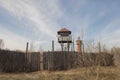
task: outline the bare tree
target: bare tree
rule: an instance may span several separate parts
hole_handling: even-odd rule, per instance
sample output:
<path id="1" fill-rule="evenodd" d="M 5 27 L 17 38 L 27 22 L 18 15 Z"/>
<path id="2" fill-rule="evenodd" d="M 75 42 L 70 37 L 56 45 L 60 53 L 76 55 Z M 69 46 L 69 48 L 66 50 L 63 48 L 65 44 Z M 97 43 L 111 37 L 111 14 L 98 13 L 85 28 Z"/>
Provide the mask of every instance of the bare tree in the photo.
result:
<path id="1" fill-rule="evenodd" d="M 111 53 L 116 54 L 114 53 L 120 54 L 120 48 L 118 47 L 115 47 L 111 48 Z"/>
<path id="2" fill-rule="evenodd" d="M 99 40 L 98 45 L 98 53 L 101 53 L 101 44 Z"/>
<path id="3" fill-rule="evenodd" d="M 101 47 L 102 49 L 103 54 L 104 53 L 108 53 L 109 51 L 106 46 L 105 44 Z"/>
<path id="4" fill-rule="evenodd" d="M 86 42 L 85 48 L 87 49 L 85 51 L 89 53 L 92 53 L 97 52 L 98 48 L 97 50 L 98 46 L 95 44 L 94 40 Z"/>
<path id="5" fill-rule="evenodd" d="M 82 42 L 82 53 L 84 53 L 84 44 L 85 46 L 84 39 L 84 34 L 85 34 L 83 26 L 81 26 L 80 30 L 80 34 Z"/>
<path id="6" fill-rule="evenodd" d="M 120 66 L 120 47 L 115 47 L 111 48 L 111 53 L 114 54 L 114 62 L 116 66 Z"/>

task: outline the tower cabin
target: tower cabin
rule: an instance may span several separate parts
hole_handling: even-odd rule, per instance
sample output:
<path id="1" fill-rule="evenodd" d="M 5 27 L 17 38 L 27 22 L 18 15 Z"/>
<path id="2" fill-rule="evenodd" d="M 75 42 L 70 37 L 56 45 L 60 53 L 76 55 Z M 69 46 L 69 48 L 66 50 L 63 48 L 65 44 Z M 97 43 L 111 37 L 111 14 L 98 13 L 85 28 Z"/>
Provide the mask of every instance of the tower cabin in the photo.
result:
<path id="1" fill-rule="evenodd" d="M 58 42 L 61 44 L 62 52 L 65 44 L 67 45 L 68 52 L 69 51 L 70 43 L 72 43 L 72 40 L 71 31 L 65 28 L 63 28 L 57 32 L 58 36 Z"/>

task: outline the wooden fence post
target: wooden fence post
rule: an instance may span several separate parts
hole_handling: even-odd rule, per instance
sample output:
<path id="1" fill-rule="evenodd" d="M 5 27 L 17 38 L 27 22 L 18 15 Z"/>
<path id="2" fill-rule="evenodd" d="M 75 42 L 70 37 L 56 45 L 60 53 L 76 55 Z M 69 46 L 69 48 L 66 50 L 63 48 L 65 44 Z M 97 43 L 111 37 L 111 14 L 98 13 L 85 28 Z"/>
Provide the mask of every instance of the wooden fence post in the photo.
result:
<path id="1" fill-rule="evenodd" d="M 25 66 L 25 71 L 27 71 L 27 60 L 28 48 L 29 43 L 27 42 L 26 46 L 26 50 L 25 59 L 26 60 L 25 63 L 26 63 Z"/>

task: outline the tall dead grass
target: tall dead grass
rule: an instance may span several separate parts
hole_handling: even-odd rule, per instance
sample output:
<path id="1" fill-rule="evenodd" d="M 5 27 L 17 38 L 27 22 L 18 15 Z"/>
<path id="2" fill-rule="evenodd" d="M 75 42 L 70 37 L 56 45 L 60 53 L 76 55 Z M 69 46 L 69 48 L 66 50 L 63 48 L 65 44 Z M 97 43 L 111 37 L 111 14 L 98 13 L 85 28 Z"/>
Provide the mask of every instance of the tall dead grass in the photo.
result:
<path id="1" fill-rule="evenodd" d="M 91 67 L 80 68 L 64 71 L 42 71 L 31 73 L 27 73 L 15 74 L 1 73 L 0 76 L 0 80 L 120 80 L 120 68 L 118 67 L 106 67 L 95 66 Z"/>

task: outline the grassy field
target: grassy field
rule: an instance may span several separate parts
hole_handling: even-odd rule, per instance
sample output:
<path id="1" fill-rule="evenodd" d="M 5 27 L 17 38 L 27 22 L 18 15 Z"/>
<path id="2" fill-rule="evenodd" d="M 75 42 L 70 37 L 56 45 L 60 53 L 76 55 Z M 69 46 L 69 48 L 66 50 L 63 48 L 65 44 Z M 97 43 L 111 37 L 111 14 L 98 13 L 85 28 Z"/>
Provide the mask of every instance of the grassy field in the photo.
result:
<path id="1" fill-rule="evenodd" d="M 0 73 L 0 80 L 120 80 L 120 67 L 100 67 L 99 66 L 95 67 L 81 68 L 79 68 L 65 71 L 43 71 L 28 73 L 10 73 L 12 74 L 8 73 Z"/>

